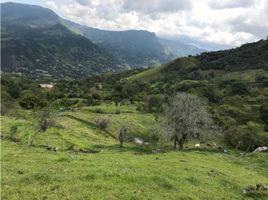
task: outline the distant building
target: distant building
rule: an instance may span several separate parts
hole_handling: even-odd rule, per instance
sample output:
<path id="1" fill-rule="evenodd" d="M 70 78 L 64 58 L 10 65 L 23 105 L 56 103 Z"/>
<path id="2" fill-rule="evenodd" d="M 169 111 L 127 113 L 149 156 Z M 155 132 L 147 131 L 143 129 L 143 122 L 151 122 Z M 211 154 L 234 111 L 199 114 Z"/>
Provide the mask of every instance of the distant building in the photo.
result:
<path id="1" fill-rule="evenodd" d="M 50 89 L 54 87 L 53 83 L 49 83 L 51 84 L 40 84 L 38 85 L 42 88 L 45 88 Z"/>

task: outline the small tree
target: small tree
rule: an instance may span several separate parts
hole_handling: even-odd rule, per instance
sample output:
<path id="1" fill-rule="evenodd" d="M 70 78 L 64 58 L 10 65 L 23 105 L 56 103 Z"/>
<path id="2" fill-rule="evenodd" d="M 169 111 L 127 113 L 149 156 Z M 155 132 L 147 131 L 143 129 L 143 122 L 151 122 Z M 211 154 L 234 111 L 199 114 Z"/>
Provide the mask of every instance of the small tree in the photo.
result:
<path id="1" fill-rule="evenodd" d="M 95 121 L 96 125 L 101 129 L 105 130 L 106 129 L 110 126 L 111 122 L 110 119 L 103 119 L 97 118 Z"/>
<path id="2" fill-rule="evenodd" d="M 54 126 L 55 124 L 55 122 L 53 118 L 54 115 L 53 114 L 50 110 L 46 108 L 47 109 L 40 110 L 35 113 L 36 125 L 36 130 L 32 136 L 30 133 L 28 140 L 28 146 L 32 146 L 33 143 L 36 137 L 39 133 L 44 132 L 50 127 Z"/>
<path id="3" fill-rule="evenodd" d="M 157 112 L 161 111 L 162 100 L 161 96 L 155 95 L 153 96 L 151 96 L 148 100 L 148 111 L 151 112 Z"/>
<path id="4" fill-rule="evenodd" d="M 213 123 L 211 118 L 207 110 L 206 104 L 197 96 L 195 95 L 184 93 L 178 93 L 166 107 L 164 113 L 164 122 L 163 124 L 165 135 L 172 138 L 174 142 L 174 148 L 176 149 L 177 144 L 179 144 L 179 148 L 183 150 L 183 145 L 189 140 L 193 138 L 201 139 L 200 138 L 204 133 L 209 133 L 212 127 L 213 127 Z"/>
<path id="5" fill-rule="evenodd" d="M 127 130 L 127 127 L 126 126 L 122 126 L 120 129 L 119 133 L 119 137 L 118 137 L 120 144 L 120 148 L 123 147 L 123 143 L 125 139 Z"/>

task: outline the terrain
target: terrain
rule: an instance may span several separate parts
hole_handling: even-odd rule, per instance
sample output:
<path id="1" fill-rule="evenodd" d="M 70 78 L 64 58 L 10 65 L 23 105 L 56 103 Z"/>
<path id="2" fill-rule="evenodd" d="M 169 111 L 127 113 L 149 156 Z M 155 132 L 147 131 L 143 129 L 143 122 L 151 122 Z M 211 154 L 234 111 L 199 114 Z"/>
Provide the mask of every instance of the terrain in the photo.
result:
<path id="1" fill-rule="evenodd" d="M 100 106 L 86 107 L 80 110 L 72 112 L 68 111 L 60 113 L 56 121 L 62 125 L 58 128 L 51 128 L 37 137 L 34 146 L 30 148 L 26 146 L 28 135 L 34 132 L 33 120 L 29 112 L 21 111 L 8 117 L 4 115 L 1 119 L 2 123 L 2 139 L 1 145 L 2 151 L 2 173 L 2 199 L 33 199 L 37 198 L 53 199 L 168 199 L 267 199 L 266 194 L 256 194 L 246 195 L 241 192 L 248 185 L 253 185 L 257 183 L 268 185 L 267 154 L 240 153 L 231 150 L 226 153 L 219 150 L 202 146 L 199 151 L 193 150 L 193 144 L 189 143 L 183 152 L 175 152 L 168 146 L 162 149 L 161 153 L 153 154 L 151 150 L 158 147 L 146 147 L 128 143 L 120 149 L 118 141 L 104 131 L 100 130 L 94 126 L 96 116 L 112 119 L 112 126 L 106 130 L 116 137 L 121 124 L 127 123 L 130 131 L 141 137 L 154 121 L 153 115 L 137 112 L 133 106 L 118 106 L 106 104 Z M 17 130 L 13 135 L 14 141 L 7 139 L 10 134 L 11 126 L 17 126 Z M 57 147 L 57 153 L 44 149 L 44 145 Z M 90 150 L 96 153 L 83 153 L 78 149 Z M 94 112 L 97 108 L 103 110 L 102 114 Z M 116 110 L 120 110 L 121 114 L 115 114 Z M 23 116 L 18 119 L 19 115 Z"/>
<path id="2" fill-rule="evenodd" d="M 71 77 L 75 78 L 80 77 L 86 73 L 108 72 L 107 71 L 119 70 L 119 66 L 116 65 L 113 57 L 108 54 L 93 43 L 81 36 L 73 33 L 61 24 L 57 24 L 46 28 L 35 29 L 13 28 L 2 28 L 2 35 L 3 39 L 1 40 L 2 56 L 2 70 L 6 72 L 21 73 L 30 75 L 34 77 L 56 77 L 60 78 Z"/>
<path id="3" fill-rule="evenodd" d="M 15 5 L 17 15 L 5 15 L 2 31 L 2 60 L 1 87 L 1 199 L 154 199 L 227 199 L 257 199 L 264 200 L 268 198 L 267 191 L 252 190 L 244 193 L 245 188 L 255 187 L 258 183 L 268 188 L 268 152 L 253 152 L 259 147 L 268 146 L 268 40 L 262 40 L 224 51 L 207 52 L 194 56 L 182 57 L 149 69 L 132 69 L 131 65 L 152 65 L 151 58 L 157 63 L 155 52 L 148 53 L 151 48 L 160 48 L 158 41 L 163 44 L 171 42 L 160 40 L 155 34 L 144 31 L 130 31 L 114 32 L 93 29 L 65 21 L 49 10 L 41 7 L 12 4 L 1 4 L 10 7 L 4 11 L 13 13 Z M 194 95 L 202 104 L 213 122 L 209 130 L 200 132 L 202 137 L 193 137 L 186 141 L 182 150 L 173 148 L 173 141 L 163 123 L 166 117 L 165 112 L 174 98 L 181 94 Z M 122 148 L 119 141 L 122 130 L 125 130 Z M 145 44 L 147 51 L 139 45 L 146 40 L 151 42 Z M 161 59 L 166 60 L 161 48 L 159 49 Z M 118 45 L 116 50 L 111 54 L 112 45 Z M 126 65 L 132 54 L 132 64 Z M 110 38 L 102 44 L 103 37 Z M 27 17 L 20 21 L 25 12 Z M 182 106 L 187 111 L 187 103 Z M 192 51 L 199 51 L 193 47 Z M 132 44 L 131 48 L 125 45 Z M 136 44 L 134 40 L 141 41 Z M 92 42 L 87 38 L 92 37 Z M 134 54 L 138 50 L 140 54 Z M 40 14 L 40 18 L 35 17 Z"/>

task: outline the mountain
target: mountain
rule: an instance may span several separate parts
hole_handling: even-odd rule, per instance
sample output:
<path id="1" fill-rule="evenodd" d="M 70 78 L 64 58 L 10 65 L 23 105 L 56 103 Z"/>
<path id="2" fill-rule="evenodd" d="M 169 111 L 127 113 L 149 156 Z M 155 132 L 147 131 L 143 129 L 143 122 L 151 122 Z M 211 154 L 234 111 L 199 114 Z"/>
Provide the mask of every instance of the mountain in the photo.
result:
<path id="1" fill-rule="evenodd" d="M 60 20 L 58 16 L 48 9 L 36 6 L 29 6 L 21 4 L 5 3 L 1 4 L 2 12 L 1 14 L 3 23 L 2 24 L 1 35 L 2 33 L 1 47 L 2 63 L 1 61 L 2 70 L 8 72 L 19 72 L 33 75 L 61 77 L 79 77 L 87 73 L 105 72 L 110 71 L 119 70 L 119 67 L 114 58 L 99 47 L 86 38 L 71 31 L 63 25 L 58 23 Z"/>
<path id="2" fill-rule="evenodd" d="M 187 79 L 200 79 L 199 75 L 200 76 L 204 76 L 205 80 L 208 73 L 219 75 L 231 73 L 235 73 L 243 71 L 254 70 L 264 70 L 266 75 L 268 68 L 268 40 L 260 40 L 260 41 L 252 43 L 245 44 L 238 48 L 220 51 L 210 52 L 204 52 L 199 55 L 180 58 L 174 60 L 162 66 L 146 70 L 142 72 L 128 78 L 130 80 L 136 81 L 143 80 L 154 80 L 161 79 L 164 77 L 168 77 L 168 80 L 175 82 L 181 79 L 185 75 Z"/>
<path id="3" fill-rule="evenodd" d="M 167 48 L 167 51 L 171 52 L 177 57 L 182 57 L 190 55 L 196 55 L 206 51 L 205 49 L 202 49 L 196 46 L 188 44 L 185 44 L 181 42 L 174 40 L 159 38 L 160 43 L 165 47 Z"/>
<path id="4" fill-rule="evenodd" d="M 32 27 L 30 28 L 39 27 L 45 27 L 53 25 L 60 23 L 60 17 L 55 14 L 52 10 L 38 6 L 34 5 L 30 5 L 17 3 L 8 2 L 6 3 L 2 3 L 1 6 L 1 22 L 4 27 L 8 26 Z"/>
<path id="5" fill-rule="evenodd" d="M 78 77 L 86 73 L 91 73 L 123 70 L 121 69 L 141 68 L 158 65 L 169 61 L 179 56 L 196 54 L 199 51 L 191 46 L 178 43 L 174 44 L 170 41 L 160 39 L 152 32 L 138 30 L 118 31 L 107 31 L 80 25 L 76 23 L 61 18 L 51 10 L 39 6 L 14 3 L 1 3 L 2 33 L 2 70 L 6 71 L 27 72 L 28 67 L 32 74 L 52 74 L 59 73 L 63 76 L 73 76 Z M 62 69 L 65 73 L 60 73 Z M 63 24 L 63 26 L 58 25 Z"/>
<path id="6" fill-rule="evenodd" d="M 127 68 L 142 68 L 150 66 L 158 65 L 169 61 L 174 59 L 175 55 L 168 49 L 163 46 L 159 41 L 155 33 L 150 32 L 141 30 L 114 31 L 103 30 L 85 26 L 79 25 L 75 23 L 65 20 L 63 20 L 62 23 L 69 27 L 72 30 L 81 34 L 86 37 L 99 46 L 104 49 L 119 60 L 121 64 Z"/>
<path id="7" fill-rule="evenodd" d="M 192 45 L 186 44 L 181 43 L 176 41 L 163 39 L 158 37 L 154 33 L 142 30 L 113 31 L 108 31 L 80 25 L 67 20 L 62 20 L 63 25 L 64 24 L 74 31 L 80 33 L 92 41 L 99 46 L 103 48 L 116 57 L 120 60 L 122 64 L 128 67 L 133 68 L 140 68 L 157 65 L 165 63 L 178 57 L 186 56 L 191 55 L 195 55 L 201 52 L 206 51 Z"/>
<path id="8" fill-rule="evenodd" d="M 219 51 L 211 52 L 204 53 L 196 57 L 198 60 L 202 69 L 216 69 L 220 70 L 222 69 L 230 71 L 239 70 L 258 69 L 262 68 L 268 70 L 268 39 L 264 40 L 261 40 L 257 42 L 245 44 L 240 47 L 232 49 Z"/>

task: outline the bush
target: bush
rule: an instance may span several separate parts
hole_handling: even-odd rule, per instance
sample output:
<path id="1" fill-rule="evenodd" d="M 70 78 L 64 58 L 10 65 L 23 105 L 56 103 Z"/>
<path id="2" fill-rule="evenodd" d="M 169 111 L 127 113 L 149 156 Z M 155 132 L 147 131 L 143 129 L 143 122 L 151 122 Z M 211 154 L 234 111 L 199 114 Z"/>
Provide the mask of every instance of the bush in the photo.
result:
<path id="1" fill-rule="evenodd" d="M 19 103 L 22 107 L 26 109 L 41 108 L 45 107 L 47 104 L 47 102 L 40 97 L 33 93 L 33 92 L 29 90 L 25 90 L 21 92 L 19 99 Z"/>
<path id="2" fill-rule="evenodd" d="M 111 122 L 110 119 L 101 119 L 99 118 L 95 120 L 96 125 L 101 129 L 106 129 L 110 126 Z"/>
<path id="3" fill-rule="evenodd" d="M 139 103 L 136 109 L 138 111 L 142 112 L 146 112 L 147 108 L 146 110 L 146 105 L 143 103 Z"/>
<path id="4" fill-rule="evenodd" d="M 230 130 L 225 131 L 224 135 L 226 143 L 231 146 L 240 149 L 240 150 L 253 151 L 258 147 L 263 146 L 268 146 L 268 136 L 267 132 L 264 132 L 262 126 L 254 122 L 249 122 L 245 125 L 244 125 L 229 129 Z"/>
<path id="5" fill-rule="evenodd" d="M 157 95 L 155 95 L 151 96 L 148 100 L 147 105 L 148 103 L 148 111 L 151 112 L 160 112 L 161 110 L 163 99 L 162 100 L 161 96 Z"/>
<path id="6" fill-rule="evenodd" d="M 86 105 L 89 105 L 87 106 L 93 105 L 93 101 L 94 101 L 92 96 L 91 95 L 87 95 L 86 98 Z"/>
<path id="7" fill-rule="evenodd" d="M 16 125 L 12 125 L 10 128 L 9 133 L 7 137 L 8 140 L 15 142 L 19 142 L 19 140 L 16 136 L 17 130 L 18 130 L 18 126 Z"/>
<path id="8" fill-rule="evenodd" d="M 95 108 L 97 109 L 93 109 L 92 112 L 102 114 L 105 112 L 100 108 Z"/>
<path id="9" fill-rule="evenodd" d="M 240 81 L 236 81 L 238 80 L 234 81 L 233 81 L 230 86 L 231 86 L 232 94 L 234 95 L 236 94 L 241 95 L 245 95 L 249 94 L 249 88 L 247 83 Z"/>

